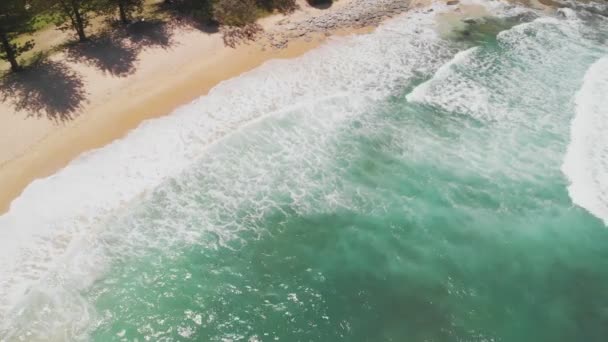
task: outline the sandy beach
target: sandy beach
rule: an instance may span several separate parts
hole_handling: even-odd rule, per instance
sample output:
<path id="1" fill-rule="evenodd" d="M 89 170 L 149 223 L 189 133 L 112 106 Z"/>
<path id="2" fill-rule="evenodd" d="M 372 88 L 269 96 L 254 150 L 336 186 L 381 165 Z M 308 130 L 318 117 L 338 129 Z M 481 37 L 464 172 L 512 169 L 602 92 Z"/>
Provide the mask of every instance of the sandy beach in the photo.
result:
<path id="1" fill-rule="evenodd" d="M 293 58 L 313 49 L 334 35 L 344 35 L 368 32 L 383 20 L 413 7 L 423 6 L 431 1 L 385 1 L 386 5 L 378 15 L 368 15 L 363 21 L 351 12 L 360 5 L 356 0 L 340 0 L 328 9 L 312 8 L 301 1 L 299 10 L 288 16 L 278 14 L 265 18 L 260 22 L 266 33 L 256 41 L 238 45 L 234 48 L 225 45 L 221 33 L 209 33 L 189 27 L 181 26 L 172 27 L 136 55 L 112 57 L 125 59 L 109 66 L 102 57 L 87 61 L 70 59 L 69 52 L 60 52 L 50 57 L 46 66 L 52 70 L 36 81 L 46 83 L 52 90 L 36 88 L 38 84 L 28 84 L 15 95 L 11 92 L 0 105 L 0 211 L 4 212 L 29 183 L 40 178 L 48 177 L 78 156 L 122 137 L 145 120 L 169 114 L 178 107 L 203 95 L 220 82 L 235 77 L 272 59 Z M 51 105 L 38 103 L 51 100 Z M 108 54 L 122 52 L 110 50 Z"/>
<path id="2" fill-rule="evenodd" d="M 90 63 L 70 60 L 64 51 L 51 57 L 50 62 L 69 68 L 66 74 L 80 78 L 74 89 L 54 90 L 47 94 L 42 91 L 42 96 L 75 96 L 69 92 L 77 94 L 77 98 L 62 98 L 51 104 L 55 106 L 36 112 L 36 104 L 14 102 L 35 100 L 10 97 L 0 104 L 0 169 L 0 211 L 4 212 L 27 185 L 36 179 L 49 176 L 86 151 L 101 147 L 122 137 L 145 120 L 169 114 L 172 110 L 203 95 L 220 82 L 237 76 L 270 60 L 296 57 L 318 46 L 331 36 L 361 33 L 371 30 L 374 26 L 348 27 L 337 25 L 326 30 L 322 29 L 295 37 L 283 37 L 279 49 L 266 37 L 261 37 L 258 41 L 241 44 L 233 48 L 225 45 L 221 33 L 207 33 L 190 27 L 172 27 L 166 38 L 170 42 L 145 49 L 127 67 L 135 71 L 124 75 L 118 74 L 110 68 L 103 70 Z M 326 10 L 313 8 L 301 2 L 301 9 L 288 16 L 278 14 L 263 19 L 260 23 L 266 32 L 273 33 L 288 21 L 301 22 L 311 18 L 339 13 L 345 7 L 351 4 L 353 0 L 343 0 Z M 56 82 L 58 87 L 72 85 L 63 79 L 55 80 L 56 75 L 52 73 L 48 79 L 40 78 L 40 82 Z M 25 97 L 32 94 L 20 94 Z"/>
<path id="3" fill-rule="evenodd" d="M 608 229 L 608 60 L 608 4 L 541 0 L 438 0 L 419 6 L 407 0 L 337 0 L 326 9 L 305 6 L 290 15 L 270 15 L 262 6 L 276 0 L 252 0 L 259 12 L 248 22 L 257 39 L 226 35 L 229 27 L 197 27 L 176 12 L 164 12 L 184 0 L 159 8 L 163 0 L 148 0 L 140 18 L 121 26 L 90 27 L 90 40 L 54 44 L 52 55 L 10 64 L 15 71 L 0 78 L 0 144 L 0 187 L 5 213 L 0 213 L 0 341 L 54 342 L 197 341 L 603 341 L 608 334 L 607 254 Z M 214 10 L 227 3 L 242 5 L 244 0 L 216 0 Z"/>

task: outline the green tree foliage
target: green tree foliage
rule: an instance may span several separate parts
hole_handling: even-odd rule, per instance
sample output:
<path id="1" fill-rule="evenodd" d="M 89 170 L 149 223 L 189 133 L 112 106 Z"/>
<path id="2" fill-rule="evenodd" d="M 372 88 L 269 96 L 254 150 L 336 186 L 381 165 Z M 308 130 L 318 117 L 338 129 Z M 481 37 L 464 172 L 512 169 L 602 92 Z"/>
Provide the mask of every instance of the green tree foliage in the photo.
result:
<path id="1" fill-rule="evenodd" d="M 134 14 L 142 11 L 145 0 L 99 0 L 99 8 L 103 11 L 110 13 L 118 13 L 120 21 L 124 24 L 128 24 L 130 20 Z"/>
<path id="2" fill-rule="evenodd" d="M 48 0 L 51 6 L 50 7 L 51 11 L 55 14 L 55 22 L 60 30 L 67 30 L 71 29 L 75 31 L 80 41 L 84 41 L 88 39 L 85 30 L 90 24 L 90 12 L 99 8 L 99 2 L 95 0 Z"/>
<path id="3" fill-rule="evenodd" d="M 213 7 L 213 11 L 214 17 L 220 24 L 229 26 L 242 27 L 246 26 L 255 22 L 261 11 L 272 12 L 277 10 L 283 13 L 288 13 L 293 11 L 298 8 L 296 0 L 215 0 Z"/>
<path id="4" fill-rule="evenodd" d="M 60 30 L 73 30 L 81 41 L 87 40 L 86 28 L 90 26 L 90 17 L 96 12 L 117 15 L 121 22 L 128 23 L 135 13 L 141 12 L 146 0 L 0 0 L 0 59 L 8 60 L 13 70 L 19 70 L 17 59 L 22 53 L 33 48 L 33 41 L 18 44 L 14 42 L 16 36 L 31 30 L 34 14 L 44 12 L 46 18 L 51 17 Z M 267 13 L 277 11 L 284 13 L 291 12 L 297 8 L 297 0 L 164 0 L 164 6 L 180 13 L 204 22 L 215 21 L 222 25 L 228 26 L 227 30 L 229 38 L 241 39 L 254 37 L 262 28 L 254 23 L 261 13 Z M 306 0 L 312 3 L 331 2 L 331 0 Z M 40 7 L 41 11 L 33 10 Z"/>
<path id="5" fill-rule="evenodd" d="M 33 42 L 31 41 L 19 44 L 12 41 L 18 35 L 30 30 L 31 26 L 31 21 L 33 14 L 33 10 L 30 4 L 25 0 L 0 0 L 0 58 L 9 62 L 13 71 L 18 71 L 20 68 L 17 59 L 22 53 L 33 48 Z"/>
<path id="6" fill-rule="evenodd" d="M 213 16 L 213 0 L 165 0 L 165 5 L 175 10 L 182 15 L 186 15 L 202 22 L 207 22 L 212 20 Z"/>
<path id="7" fill-rule="evenodd" d="M 141 12 L 143 8 L 144 0 L 109 0 L 115 3 L 118 8 L 119 15 L 120 21 L 126 24 L 135 12 Z"/>
<path id="8" fill-rule="evenodd" d="M 214 17 L 220 24 L 229 26 L 242 27 L 254 23 L 257 18 L 257 8 L 255 0 L 216 0 L 216 1 L 213 7 L 213 13 Z"/>

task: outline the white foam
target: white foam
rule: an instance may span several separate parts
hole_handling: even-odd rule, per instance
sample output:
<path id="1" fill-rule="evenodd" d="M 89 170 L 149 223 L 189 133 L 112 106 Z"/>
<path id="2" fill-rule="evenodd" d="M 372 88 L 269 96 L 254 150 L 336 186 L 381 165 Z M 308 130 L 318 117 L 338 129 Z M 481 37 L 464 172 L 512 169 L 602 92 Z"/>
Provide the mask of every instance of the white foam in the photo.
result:
<path id="1" fill-rule="evenodd" d="M 592 49 L 593 44 L 581 36 L 581 24 L 577 19 L 561 20 L 549 17 L 541 17 L 531 22 L 519 24 L 498 34 L 497 39 L 499 47 L 497 53 L 489 53 L 484 49 L 471 48 L 458 54 L 449 62 L 438 70 L 434 77 L 418 86 L 407 96 L 407 100 L 435 106 L 450 112 L 466 114 L 479 120 L 496 122 L 502 125 L 527 125 L 531 122 L 530 115 L 552 117 L 553 109 L 542 90 L 547 84 L 560 80 L 556 87 L 569 86 L 568 70 L 562 67 L 565 63 L 578 58 L 587 50 Z M 557 91 L 548 95 L 558 95 Z M 502 85 L 497 89 L 496 84 Z M 514 98 L 519 102 L 513 103 Z"/>
<path id="2" fill-rule="evenodd" d="M 608 4 L 599 1 L 595 1 L 585 2 L 573 0 L 555 0 L 561 4 L 568 7 L 558 9 L 560 10 L 569 9 L 567 10 L 578 9 L 576 10 L 583 9 L 592 12 L 601 14 L 605 15 L 608 11 Z"/>
<path id="3" fill-rule="evenodd" d="M 571 124 L 571 138 L 562 169 L 570 182 L 569 193 L 574 203 L 584 208 L 608 224 L 608 57 L 604 57 L 591 66 L 587 72 L 582 86 L 576 96 L 576 114 Z"/>
<path id="4" fill-rule="evenodd" d="M 405 97 L 409 102 L 428 103 L 432 103 L 434 90 L 432 88 L 434 84 L 443 83 L 452 73 L 452 68 L 460 65 L 464 65 L 469 59 L 478 49 L 478 47 L 473 47 L 466 50 L 458 52 L 449 62 L 440 67 L 432 78 L 419 85 Z M 479 103 L 484 102 L 477 99 L 466 98 L 465 101 L 471 103 Z M 451 101 L 449 102 L 453 103 L 455 102 Z M 451 108 L 453 111 L 455 108 Z"/>
<path id="5" fill-rule="evenodd" d="M 495 138 L 483 143 L 481 147 L 462 144 L 454 147 L 458 155 L 468 155 L 467 163 L 485 166 L 481 172 L 517 179 L 548 178 L 546 164 L 562 164 L 562 154 L 559 141 L 545 142 L 568 133 L 566 123 L 570 118 L 570 97 L 579 87 L 579 80 L 589 62 L 590 56 L 598 55 L 599 46 L 587 37 L 594 27 L 586 25 L 575 15 L 568 18 L 541 17 L 530 22 L 517 25 L 498 34 L 496 48 L 471 49 L 460 54 L 441 68 L 431 79 L 417 87 L 407 96 L 407 100 L 440 108 L 453 115 L 471 116 L 471 127 L 477 127 L 477 122 L 483 122 L 483 127 L 491 127 Z M 518 147 L 515 157 L 508 143 L 526 146 L 525 150 Z M 471 153 L 470 149 L 478 149 L 479 153 Z M 505 165 L 505 160 L 513 161 Z"/>
<path id="6" fill-rule="evenodd" d="M 163 118 L 146 122 L 123 139 L 82 156 L 51 177 L 33 182 L 12 204 L 8 213 L 0 217 L 0 340 L 74 340 L 83 333 L 96 313 L 79 295 L 90 286 L 111 262 L 106 250 L 120 244 L 105 234 L 108 218 L 146 192 L 155 188 L 168 179 L 176 176 L 204 154 L 210 144 L 252 121 L 300 105 L 313 104 L 336 95 L 353 99 L 352 104 L 384 98 L 398 85 L 421 73 L 430 73 L 451 57 L 452 52 L 434 31 L 434 13 L 420 11 L 389 22 L 370 35 L 340 38 L 298 59 L 287 61 L 273 61 L 236 79 L 222 83 L 205 96 Z M 141 238 L 135 233 L 133 239 Z"/>

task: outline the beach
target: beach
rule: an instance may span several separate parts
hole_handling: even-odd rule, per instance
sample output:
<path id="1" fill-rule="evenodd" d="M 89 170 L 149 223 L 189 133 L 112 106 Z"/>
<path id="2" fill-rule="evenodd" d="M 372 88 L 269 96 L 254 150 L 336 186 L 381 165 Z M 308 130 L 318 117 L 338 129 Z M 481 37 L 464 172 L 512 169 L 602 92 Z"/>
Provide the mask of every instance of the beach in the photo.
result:
<path id="1" fill-rule="evenodd" d="M 53 54 L 36 76 L 57 79 L 46 95 L 21 86 L 10 88 L 34 101 L 13 103 L 34 110 L 46 103 L 44 118 L 19 120 L 14 127 L 29 127 L 35 145 L 15 138 L 14 159 L 48 173 L 28 184 L 0 218 L 0 342 L 252 341 L 497 341 L 604 342 L 607 335 L 608 189 L 608 105 L 604 95 L 608 90 L 608 7 L 603 3 L 560 1 L 564 8 L 529 7 L 527 3 L 486 0 L 439 1 L 420 7 L 394 0 L 337 1 L 330 9 L 304 9 L 289 16 L 268 16 L 260 23 L 267 28 L 257 39 L 227 49 L 219 36 L 176 25 L 173 32 L 154 22 L 137 22 L 158 34 L 135 40 L 136 33 L 68 47 L 66 58 Z M 112 51 L 112 64 L 95 52 L 99 48 Z M 7 161 L 17 180 L 20 162 Z M 41 123 L 53 121 L 51 135 Z M 91 109 L 77 115 L 80 105 Z M 72 62 L 74 54 L 84 63 Z"/>
<path id="2" fill-rule="evenodd" d="M 266 32 L 254 41 L 243 42 L 234 47 L 225 45 L 220 32 L 209 33 L 187 26 L 171 26 L 158 44 L 152 44 L 128 61 L 128 65 L 105 65 L 105 69 L 90 63 L 69 59 L 66 52 L 60 52 L 49 58 L 52 62 L 68 68 L 69 72 L 25 81 L 31 93 L 40 93 L 41 102 L 47 101 L 51 103 L 46 109 L 44 103 L 28 103 L 30 94 L 26 92 L 19 96 L 8 93 L 0 103 L 0 175 L 0 212 L 8 210 L 11 202 L 34 180 L 50 176 L 80 155 L 120 138 L 146 120 L 170 114 L 173 110 L 205 94 L 216 85 L 257 67 L 270 60 L 294 58 L 314 49 L 332 37 L 367 33 L 386 19 L 412 9 L 427 6 L 433 0 L 384 0 L 375 8 L 359 0 L 341 0 L 328 9 L 315 9 L 300 0 L 300 10 L 288 15 L 275 14 L 259 21 Z M 453 5 L 455 15 L 449 15 L 457 22 L 468 15 L 473 17 L 481 15 L 478 6 L 462 6 L 456 1 Z M 65 91 L 47 91 L 47 83 L 69 86 Z M 534 2 L 528 5 L 549 11 L 551 7 Z M 77 85 L 67 84 L 65 78 L 78 77 Z M 60 98 L 56 103 L 49 99 L 56 96 Z M 71 93 L 78 93 L 77 97 L 70 99 Z M 452 19 L 444 21 L 452 26 Z"/>
<path id="3" fill-rule="evenodd" d="M 105 70 L 82 61 L 69 60 L 64 51 L 53 55 L 50 60 L 68 68 L 70 76 L 75 75 L 81 79 L 72 90 L 60 74 L 38 79 L 35 83 L 58 83 L 58 87 L 68 86 L 65 92 L 41 91 L 43 98 L 60 96 L 60 100 L 46 108 L 27 103 L 29 94 L 22 99 L 9 95 L 5 101 L 0 103 L 0 174 L 0 211 L 6 211 L 11 203 L 31 181 L 49 176 L 83 153 L 103 146 L 122 137 L 145 120 L 169 114 L 175 109 L 205 94 L 219 83 L 251 70 L 272 59 L 286 59 L 296 57 L 317 47 L 331 37 L 369 32 L 384 19 L 398 14 L 408 7 L 422 6 L 425 2 L 384 1 L 399 7 L 379 9 L 371 14 L 352 0 L 341 0 L 328 9 L 315 9 L 300 1 L 301 10 L 287 16 L 278 14 L 262 19 L 260 23 L 266 33 L 256 41 L 243 43 L 233 48 L 224 44 L 221 33 L 208 33 L 189 27 L 172 27 L 161 44 L 151 46 L 138 54 L 128 65 L 128 73 L 117 74 L 112 68 L 124 68 L 120 63 Z M 27 102 L 25 108 L 18 108 L 12 100 Z M 310 18 L 329 18 L 324 21 L 305 23 Z M 285 29 L 289 24 L 301 25 L 299 30 Z M 32 84 L 33 91 L 38 91 L 38 84 Z M 74 93 L 80 94 L 76 99 L 70 97 Z"/>

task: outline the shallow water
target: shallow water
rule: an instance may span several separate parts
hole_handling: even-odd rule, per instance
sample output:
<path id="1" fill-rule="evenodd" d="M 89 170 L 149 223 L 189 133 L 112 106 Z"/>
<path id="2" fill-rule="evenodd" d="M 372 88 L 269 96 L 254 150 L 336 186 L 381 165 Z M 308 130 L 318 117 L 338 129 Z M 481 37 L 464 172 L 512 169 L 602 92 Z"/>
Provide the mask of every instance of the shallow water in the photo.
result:
<path id="1" fill-rule="evenodd" d="M 554 17 L 487 2 L 495 17 L 446 35 L 438 34 L 436 13 L 446 10 L 440 6 L 390 21 L 370 35 L 341 38 L 297 60 L 274 62 L 216 88 L 211 94 L 165 118 L 149 122 L 121 141 L 85 156 L 54 177 L 32 185 L 0 221 L 0 341 L 604 341 L 608 333 L 608 231 L 603 221 L 608 221 L 608 148 L 604 138 L 608 84 L 608 20 L 588 12 L 568 10 Z"/>

